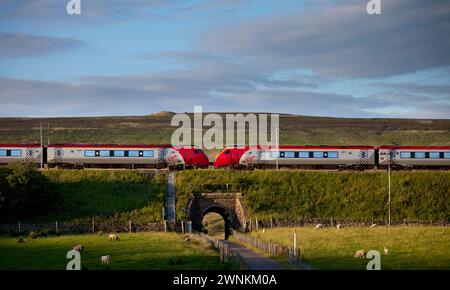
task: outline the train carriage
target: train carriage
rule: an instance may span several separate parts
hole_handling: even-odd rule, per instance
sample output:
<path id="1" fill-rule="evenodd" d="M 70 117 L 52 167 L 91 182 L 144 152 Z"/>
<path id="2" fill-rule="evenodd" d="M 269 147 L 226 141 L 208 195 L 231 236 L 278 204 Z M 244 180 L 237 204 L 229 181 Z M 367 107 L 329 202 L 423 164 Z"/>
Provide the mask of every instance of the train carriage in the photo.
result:
<path id="1" fill-rule="evenodd" d="M 141 167 L 146 167 L 165 168 L 163 167 L 177 168 L 186 166 L 184 159 L 181 153 L 169 145 L 127 145 L 105 144 L 52 144 L 48 146 L 47 162 L 50 167 L 130 167 L 134 168 Z M 183 148 L 186 155 L 189 150 L 195 151 L 194 147 L 190 149 Z M 193 161 L 191 160 L 187 165 L 191 165 Z"/>
<path id="2" fill-rule="evenodd" d="M 378 161 L 379 167 L 384 168 L 388 167 L 389 165 L 393 168 L 450 168 L 450 146 L 395 146 L 387 145 L 387 146 L 378 146 L 379 159 Z"/>
<path id="3" fill-rule="evenodd" d="M 16 162 L 28 163 L 37 164 L 41 162 L 43 151 L 39 144 L 0 144 L 0 164 L 6 164 Z"/>
<path id="4" fill-rule="evenodd" d="M 375 147 L 371 146 L 279 146 L 279 149 L 258 147 L 254 148 L 245 147 L 243 148 L 231 147 L 225 148 L 222 152 L 217 155 L 214 165 L 217 168 L 229 166 L 240 166 L 249 168 L 279 166 L 293 167 L 322 168 L 326 167 L 339 168 L 369 168 L 375 166 Z"/>

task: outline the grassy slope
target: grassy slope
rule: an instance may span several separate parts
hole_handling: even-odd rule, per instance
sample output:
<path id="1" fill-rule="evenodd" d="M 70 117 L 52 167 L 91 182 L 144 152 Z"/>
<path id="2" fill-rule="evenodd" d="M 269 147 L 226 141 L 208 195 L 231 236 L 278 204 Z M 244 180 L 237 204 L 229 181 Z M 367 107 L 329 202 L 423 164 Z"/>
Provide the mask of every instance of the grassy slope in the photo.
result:
<path id="1" fill-rule="evenodd" d="M 290 115 L 280 115 L 280 144 L 308 144 L 315 145 L 328 144 L 341 145 L 364 144 L 378 145 L 383 144 L 434 145 L 450 145 L 450 120 L 420 120 L 398 119 L 355 119 L 310 117 Z M 54 143 L 67 142 L 125 143 L 170 143 L 171 134 L 177 127 L 170 127 L 171 113 L 164 113 L 145 116 L 109 117 L 59 118 L 45 118 L 41 119 L 29 118 L 0 118 L 0 143 L 28 142 L 39 143 L 39 122 L 44 123 L 44 142 L 47 142 L 47 131 L 45 127 L 50 123 L 50 142 Z M 214 157 L 216 151 L 208 151 L 211 161 Z"/>
<path id="2" fill-rule="evenodd" d="M 97 234 L 38 238 L 33 240 L 27 240 L 22 244 L 17 244 L 17 238 L 0 237 L 0 269 L 57 269 L 64 270 L 68 261 L 65 254 L 76 244 L 83 244 L 86 250 L 81 256 L 81 267 L 89 269 L 105 269 L 106 267 L 100 263 L 100 255 L 110 255 L 111 259 L 108 269 L 165 269 L 169 270 L 190 269 L 204 270 L 209 269 L 225 269 L 233 266 L 225 264 L 220 264 L 218 254 L 202 243 L 195 241 L 186 244 L 182 235 L 170 233 L 135 233 L 133 234 L 121 234 L 121 242 L 112 242 L 108 241 L 107 235 L 95 235 Z"/>
<path id="3" fill-rule="evenodd" d="M 399 226 L 390 228 L 384 227 L 378 227 L 373 229 L 365 228 L 342 228 L 338 231 L 334 228 L 327 228 L 320 230 L 304 227 L 296 228 L 299 246 L 304 260 L 318 269 L 365 269 L 368 261 L 359 260 L 354 258 L 355 252 L 360 249 L 368 250 L 378 250 L 381 254 L 381 269 L 450 269 L 450 229 L 446 227 L 405 227 Z M 292 245 L 293 239 L 293 228 L 276 228 L 268 229 L 264 232 L 252 233 L 262 239 L 275 241 L 287 245 Z M 389 255 L 384 257 L 383 252 L 384 247 L 389 248 Z"/>
<path id="4" fill-rule="evenodd" d="M 160 175 L 151 181 L 144 175 L 128 170 L 101 171 L 89 170 L 51 170 L 43 172 L 51 182 L 58 193 L 59 199 L 52 214 L 40 219 L 42 221 L 66 221 L 75 220 L 80 221 L 85 220 L 89 221 L 93 219 L 99 221 L 107 220 L 111 223 L 131 220 L 135 223 L 144 223 L 160 221 L 161 208 L 164 204 L 166 188 L 166 182 L 164 176 Z"/>
<path id="5" fill-rule="evenodd" d="M 187 171 L 177 173 L 176 179 L 178 216 L 182 215 L 182 208 L 186 206 L 188 196 L 193 192 L 223 192 L 227 190 L 226 183 L 230 192 L 242 192 L 244 196 L 244 202 L 252 214 L 266 220 L 271 217 L 285 219 L 308 218 L 330 219 L 328 218 L 372 221 L 372 218 L 379 220 L 387 220 L 387 195 L 388 189 L 387 175 L 385 171 L 369 172 L 278 171 L 269 170 L 255 171 L 209 170 Z M 407 172 L 392 172 L 392 217 L 394 221 L 412 220 L 433 221 L 449 220 L 450 172 L 442 171 L 417 171 Z"/>

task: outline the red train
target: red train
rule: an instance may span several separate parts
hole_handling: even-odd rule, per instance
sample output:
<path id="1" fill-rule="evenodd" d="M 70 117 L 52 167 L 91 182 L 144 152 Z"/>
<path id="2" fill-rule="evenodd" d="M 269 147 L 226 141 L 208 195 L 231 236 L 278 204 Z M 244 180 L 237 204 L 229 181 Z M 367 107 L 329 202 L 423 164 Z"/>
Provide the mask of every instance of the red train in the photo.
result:
<path id="1" fill-rule="evenodd" d="M 373 168 L 384 168 L 390 166 L 394 168 L 450 168 L 450 146 L 381 146 L 377 147 L 371 146 L 281 146 L 277 149 L 272 148 L 252 147 L 254 148 L 247 147 L 228 147 L 222 150 L 216 157 L 214 163 L 214 168 L 233 167 L 254 168 L 277 167 L 328 168 L 356 168 L 360 169 Z"/>
<path id="2" fill-rule="evenodd" d="M 450 146 L 370 146 L 281 146 L 277 149 L 259 147 L 227 147 L 218 154 L 214 161 L 214 168 L 266 168 L 277 167 L 325 169 L 326 168 L 354 168 L 358 169 L 377 168 L 422 168 L 426 169 L 439 168 L 450 169 Z M 22 162 L 35 163 L 41 162 L 49 167 L 76 168 L 94 167 L 155 168 L 209 168 L 209 159 L 202 150 L 193 146 L 174 147 L 170 145 L 142 145 L 130 144 L 126 145 L 110 144 L 51 144 L 43 148 L 36 144 L 0 144 L 0 163 Z"/>
<path id="3" fill-rule="evenodd" d="M 113 144 L 51 144 L 46 147 L 42 148 L 38 145 L 26 144 L 0 144 L 0 163 L 8 163 L 20 161 L 32 163 L 40 163 L 41 161 L 49 167 L 69 167 L 73 168 L 96 167 L 120 167 L 143 168 L 149 167 L 154 168 L 200 168 L 209 166 L 209 160 L 202 150 L 192 146 L 174 147 L 170 145 L 145 145 L 127 144 L 123 145 Z"/>

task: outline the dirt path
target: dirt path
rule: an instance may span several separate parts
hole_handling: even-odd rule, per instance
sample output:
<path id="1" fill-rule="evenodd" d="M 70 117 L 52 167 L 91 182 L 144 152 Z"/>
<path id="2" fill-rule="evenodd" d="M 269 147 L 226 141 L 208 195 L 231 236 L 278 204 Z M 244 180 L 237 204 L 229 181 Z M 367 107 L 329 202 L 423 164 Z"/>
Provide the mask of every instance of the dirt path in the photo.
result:
<path id="1" fill-rule="evenodd" d="M 286 269 L 275 261 L 269 258 L 263 256 L 257 253 L 252 250 L 240 245 L 230 241 L 224 241 L 228 246 L 229 252 L 238 252 L 242 258 L 244 262 L 248 268 L 248 270 L 284 270 Z"/>

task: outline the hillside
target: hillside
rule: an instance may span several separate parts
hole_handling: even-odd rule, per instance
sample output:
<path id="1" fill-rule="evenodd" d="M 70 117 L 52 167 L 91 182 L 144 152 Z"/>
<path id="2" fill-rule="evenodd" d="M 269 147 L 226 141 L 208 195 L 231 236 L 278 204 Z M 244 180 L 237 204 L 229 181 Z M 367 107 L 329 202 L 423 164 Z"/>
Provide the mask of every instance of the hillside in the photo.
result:
<path id="1" fill-rule="evenodd" d="M 363 144 L 378 145 L 382 144 L 417 145 L 450 145 L 450 120 L 388 119 L 354 119 L 287 115 L 280 115 L 280 144 L 319 145 L 354 145 Z M 169 126 L 173 113 L 163 112 L 157 114 L 142 116 L 58 118 L 0 118 L 0 143 L 32 142 L 30 143 L 39 143 L 39 126 L 42 121 L 44 129 L 44 143 L 46 144 L 49 139 L 51 143 L 73 142 L 80 143 L 170 143 L 171 134 L 177 128 Z M 210 158 L 216 152 L 209 152 Z"/>

